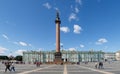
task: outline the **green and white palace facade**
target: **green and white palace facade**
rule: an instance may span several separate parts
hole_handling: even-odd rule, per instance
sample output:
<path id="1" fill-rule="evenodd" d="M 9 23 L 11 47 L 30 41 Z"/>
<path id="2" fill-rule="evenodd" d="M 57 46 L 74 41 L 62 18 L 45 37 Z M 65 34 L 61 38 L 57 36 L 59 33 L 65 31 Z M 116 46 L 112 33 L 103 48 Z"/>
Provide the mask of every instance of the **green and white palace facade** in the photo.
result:
<path id="1" fill-rule="evenodd" d="M 104 60 L 104 55 L 105 53 L 101 51 L 71 51 L 67 50 L 69 51 L 62 50 L 61 52 L 62 54 L 62 58 L 63 62 L 75 62 L 73 63 L 80 62 L 93 62 L 100 61 Z M 45 63 L 50 62 L 54 62 L 54 55 L 55 51 L 25 51 L 27 52 L 23 52 L 23 62 L 28 63 L 40 62 Z"/>

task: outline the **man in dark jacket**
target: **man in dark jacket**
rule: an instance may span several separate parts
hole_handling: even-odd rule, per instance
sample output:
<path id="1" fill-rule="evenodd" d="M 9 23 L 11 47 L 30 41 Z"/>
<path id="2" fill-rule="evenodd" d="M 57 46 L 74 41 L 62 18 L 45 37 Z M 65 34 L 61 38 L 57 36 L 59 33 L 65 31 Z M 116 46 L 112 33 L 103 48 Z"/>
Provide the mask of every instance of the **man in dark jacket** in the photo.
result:
<path id="1" fill-rule="evenodd" d="M 7 72 L 7 68 L 10 72 L 11 71 L 10 68 L 10 62 L 6 62 L 5 64 L 6 68 L 5 67 L 5 72 Z"/>

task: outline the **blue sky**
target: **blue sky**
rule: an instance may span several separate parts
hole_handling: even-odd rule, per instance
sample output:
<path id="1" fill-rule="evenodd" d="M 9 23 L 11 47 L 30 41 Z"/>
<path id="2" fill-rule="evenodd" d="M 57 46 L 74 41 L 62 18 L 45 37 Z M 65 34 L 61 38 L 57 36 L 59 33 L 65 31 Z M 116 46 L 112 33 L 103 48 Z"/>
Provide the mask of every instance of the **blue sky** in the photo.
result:
<path id="1" fill-rule="evenodd" d="M 119 50 L 120 48 L 119 44 L 120 36 L 119 31 L 120 33 L 120 8 L 119 10 L 120 4 L 120 0 L 0 0 L 0 55 L 16 55 L 21 54 L 21 52 L 29 50 L 34 50 L 39 51 L 41 50 L 46 51 L 55 50 L 55 42 L 56 27 L 55 22 L 56 14 L 56 10 L 59 10 L 61 22 L 60 26 L 61 34 L 61 45 L 63 45 L 63 49 L 68 50 L 74 50 L 87 51 L 92 49 L 96 51 L 101 50 L 107 52 L 115 52 Z"/>

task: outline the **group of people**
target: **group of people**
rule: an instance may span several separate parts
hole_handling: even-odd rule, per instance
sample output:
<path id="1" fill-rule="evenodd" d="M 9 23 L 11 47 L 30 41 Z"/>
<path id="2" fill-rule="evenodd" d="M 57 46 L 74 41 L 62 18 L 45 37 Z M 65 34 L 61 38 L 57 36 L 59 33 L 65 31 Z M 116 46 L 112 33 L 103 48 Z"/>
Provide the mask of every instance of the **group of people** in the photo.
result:
<path id="1" fill-rule="evenodd" d="M 5 68 L 6 66 L 5 71 L 6 73 L 7 71 L 8 69 L 11 73 L 11 71 L 15 71 L 15 67 L 13 62 L 5 62 Z"/>
<path id="2" fill-rule="evenodd" d="M 96 70 L 98 68 L 99 69 L 103 69 L 103 62 L 99 62 L 98 64 L 96 61 L 95 66 Z"/>
<path id="3" fill-rule="evenodd" d="M 40 64 L 40 62 L 36 62 L 36 67 L 40 67 L 41 62 Z"/>

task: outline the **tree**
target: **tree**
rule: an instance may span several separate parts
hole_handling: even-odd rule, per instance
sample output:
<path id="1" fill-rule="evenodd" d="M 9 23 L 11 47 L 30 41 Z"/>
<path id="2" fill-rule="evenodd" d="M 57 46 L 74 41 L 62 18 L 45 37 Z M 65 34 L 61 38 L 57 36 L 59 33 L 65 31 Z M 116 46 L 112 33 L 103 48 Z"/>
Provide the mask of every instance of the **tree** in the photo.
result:
<path id="1" fill-rule="evenodd" d="M 0 56 L 0 60 L 8 60 L 9 59 L 8 56 Z"/>
<path id="2" fill-rule="evenodd" d="M 19 55 L 15 57 L 15 60 L 20 61 L 22 61 L 22 56 Z"/>

